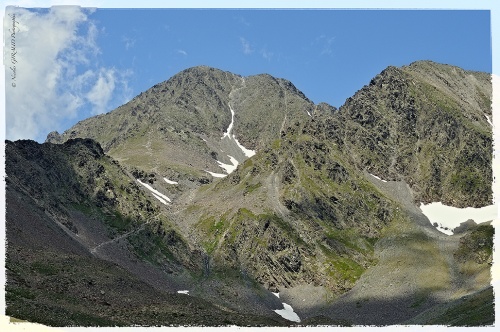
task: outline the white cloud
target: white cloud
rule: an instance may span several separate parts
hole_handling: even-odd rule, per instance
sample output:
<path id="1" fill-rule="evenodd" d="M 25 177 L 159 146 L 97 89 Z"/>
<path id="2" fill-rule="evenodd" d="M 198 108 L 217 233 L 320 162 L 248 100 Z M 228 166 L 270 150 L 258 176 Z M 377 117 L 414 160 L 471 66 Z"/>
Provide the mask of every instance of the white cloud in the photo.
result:
<path id="1" fill-rule="evenodd" d="M 120 72 L 113 68 L 101 68 L 99 72 L 91 72 L 90 82 L 91 81 L 95 83 L 85 96 L 86 101 L 92 104 L 92 115 L 102 114 L 117 106 L 125 103 L 131 100 L 132 96 L 132 90 L 128 85 L 128 77 L 133 74 L 131 70 Z M 117 96 L 117 90 L 121 92 L 121 96 Z M 114 100 L 115 102 L 110 107 L 110 105 Z M 119 105 L 113 105 L 116 103 Z"/>
<path id="2" fill-rule="evenodd" d="M 93 22 L 87 17 L 92 11 L 75 6 L 58 6 L 45 10 L 29 10 L 17 7 L 7 7 L 4 23 L 5 48 L 4 55 L 6 62 L 6 138 L 12 140 L 24 138 L 43 140 L 45 135 L 52 130 L 60 130 L 59 126 L 65 121 L 75 118 L 77 114 L 84 106 L 91 105 L 95 114 L 105 111 L 118 82 L 126 87 L 125 76 L 115 70 L 96 66 L 96 58 L 100 52 L 96 41 L 99 31 Z M 9 31 L 13 24 L 12 15 L 15 14 L 16 33 L 13 37 Z M 15 53 L 10 50 L 13 42 L 15 46 Z M 15 72 L 15 80 L 11 78 Z"/>
<path id="3" fill-rule="evenodd" d="M 240 36 L 240 41 L 243 49 L 243 53 L 247 55 L 252 53 L 254 51 L 251 47 L 250 43 L 245 38 L 241 37 Z"/>
<path id="4" fill-rule="evenodd" d="M 115 88 L 115 73 L 113 69 L 101 69 L 98 75 L 98 77 L 94 85 L 91 90 L 87 93 L 86 97 L 93 106 L 92 114 L 96 114 L 100 114 L 106 112 L 106 108 L 112 96 L 112 94 Z"/>
<path id="5" fill-rule="evenodd" d="M 189 55 L 188 54 L 185 50 L 179 49 L 175 51 L 178 51 L 176 52 L 185 56 Z"/>

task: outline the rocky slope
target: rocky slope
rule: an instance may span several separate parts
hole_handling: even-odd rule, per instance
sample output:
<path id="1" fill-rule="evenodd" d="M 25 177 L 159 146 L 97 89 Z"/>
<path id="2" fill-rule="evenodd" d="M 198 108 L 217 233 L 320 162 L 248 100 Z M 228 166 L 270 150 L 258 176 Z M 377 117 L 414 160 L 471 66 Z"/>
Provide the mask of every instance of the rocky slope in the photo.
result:
<path id="1" fill-rule="evenodd" d="M 428 62 L 417 62 L 402 68 L 389 67 L 371 80 L 370 84 L 359 91 L 340 108 L 338 125 L 332 127 L 332 139 L 341 141 L 343 151 L 347 151 L 357 165 L 386 180 L 403 180 L 411 186 L 416 195 L 415 199 L 421 202 L 441 201 L 446 204 L 458 207 L 472 206 L 477 207 L 490 204 L 492 197 L 491 185 L 492 181 L 491 160 L 492 152 L 491 105 L 491 78 L 489 74 L 465 71 L 456 67 Z"/>
<path id="2" fill-rule="evenodd" d="M 244 77 L 207 67 L 190 68 L 157 85 L 112 112 L 85 120 L 62 134 L 51 133 L 43 146 L 32 142 L 7 142 L 7 192 L 15 194 L 7 215 L 8 239 L 20 248 L 45 243 L 23 234 L 16 215 L 23 207 L 34 206 L 38 219 L 70 237 L 71 247 L 76 246 L 92 260 L 111 262 L 151 288 L 170 293 L 187 288 L 201 303 L 214 306 L 212 325 L 220 322 L 219 309 L 239 316 L 230 318 L 240 324 L 252 319 L 269 325 L 284 324 L 272 310 L 281 308 L 281 301 L 292 304 L 305 323 L 360 324 L 426 323 L 449 320 L 449 312 L 461 311 L 460 323 L 491 324 L 491 310 L 479 319 L 469 319 L 460 298 L 464 296 L 489 308 L 489 287 L 492 226 L 473 227 L 449 237 L 439 233 L 417 207 L 419 202 L 439 201 L 458 207 L 491 205 L 491 84 L 489 75 L 425 61 L 400 68 L 388 67 L 338 109 L 324 103 L 315 105 L 289 82 L 266 75 Z M 27 268 L 9 248 L 11 272 L 11 286 Z M 17 308 L 34 299 L 15 297 L 10 307 Z M 435 307 L 440 315 L 427 315 Z M 270 293 L 280 291 L 281 300 Z"/>
<path id="3" fill-rule="evenodd" d="M 281 146 L 261 151 L 226 178 L 201 189 L 173 207 L 178 227 L 185 236 L 194 240 L 200 239 L 205 249 L 212 257 L 215 265 L 227 268 L 245 268 L 258 281 L 274 291 L 302 284 L 311 284 L 324 287 L 333 294 L 340 294 L 352 286 L 367 267 L 373 264 L 373 245 L 379 237 L 384 226 L 405 218 L 397 212 L 397 205 L 382 195 L 365 179 L 323 142 L 314 141 L 310 135 L 302 134 L 286 146 L 287 136 Z M 287 135 L 295 135 L 290 131 Z M 217 204 L 222 201 L 226 204 Z"/>
<path id="4" fill-rule="evenodd" d="M 242 325 L 281 325 L 287 323 L 278 317 L 264 317 L 252 313 L 254 299 L 248 299 L 249 313 L 239 313 L 228 307 L 207 302 L 198 297 L 177 294 L 178 290 L 189 289 L 203 281 L 205 255 L 185 241 L 168 219 L 161 206 L 156 206 L 129 174 L 112 159 L 104 154 L 98 143 L 89 139 L 74 139 L 60 145 L 42 144 L 31 141 L 6 142 L 7 200 L 7 315 L 56 326 L 77 325 L 184 325 L 188 322 L 199 325 L 237 324 Z M 243 300 L 249 291 L 243 285 L 240 289 Z M 266 312 L 268 316 L 272 314 L 270 307 Z"/>

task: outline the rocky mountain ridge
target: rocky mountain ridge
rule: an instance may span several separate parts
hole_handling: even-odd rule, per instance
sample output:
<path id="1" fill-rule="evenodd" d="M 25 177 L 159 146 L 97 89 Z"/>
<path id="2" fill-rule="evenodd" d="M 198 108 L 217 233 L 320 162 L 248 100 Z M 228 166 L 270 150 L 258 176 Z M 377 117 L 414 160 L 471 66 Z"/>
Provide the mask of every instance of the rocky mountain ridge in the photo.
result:
<path id="1" fill-rule="evenodd" d="M 492 198 L 491 187 L 492 180 L 491 167 L 492 146 L 491 127 L 488 119 L 491 118 L 491 85 L 490 76 L 484 73 L 468 72 L 456 67 L 435 64 L 428 62 L 418 62 L 402 68 L 390 67 L 377 76 L 343 105 L 339 113 L 342 125 L 337 126 L 347 139 L 344 143 L 346 147 L 357 146 L 353 158 L 362 167 L 386 180 L 395 180 L 404 179 L 416 193 L 418 200 L 425 203 L 436 201 L 459 207 L 472 206 L 476 207 L 488 205 Z"/>

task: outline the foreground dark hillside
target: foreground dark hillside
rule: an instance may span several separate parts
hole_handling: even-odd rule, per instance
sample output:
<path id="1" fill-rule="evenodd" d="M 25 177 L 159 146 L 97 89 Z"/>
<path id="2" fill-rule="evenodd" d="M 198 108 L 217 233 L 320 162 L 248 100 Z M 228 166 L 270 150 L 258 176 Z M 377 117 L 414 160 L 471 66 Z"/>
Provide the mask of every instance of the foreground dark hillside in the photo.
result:
<path id="1" fill-rule="evenodd" d="M 278 316 L 273 319 L 221 309 L 199 298 L 176 293 L 192 279 L 203 275 L 203 253 L 192 250 L 162 214 L 160 208 L 155 206 L 115 161 L 105 155 L 95 141 L 76 139 L 61 145 L 41 144 L 31 141 L 7 142 L 7 216 L 7 280 L 6 291 L 7 315 L 22 319 L 55 326 L 72 326 L 183 325 L 187 323 L 199 325 L 280 325 L 284 323 Z"/>
<path id="2" fill-rule="evenodd" d="M 438 201 L 457 207 L 490 205 L 492 176 L 491 83 L 489 74 L 464 71 L 457 67 L 425 61 L 399 68 L 388 67 L 337 109 L 324 103 L 315 105 L 288 81 L 265 75 L 245 77 L 207 67 L 192 67 L 157 85 L 112 112 L 85 120 L 62 134 L 51 133 L 43 145 L 28 141 L 6 142 L 7 197 L 7 273 L 8 314 L 54 325 L 200 324 L 275 325 L 295 324 L 272 312 L 290 303 L 304 324 L 352 325 L 424 324 L 483 325 L 494 322 L 490 268 L 492 260 L 493 226 L 466 222 L 449 237 L 438 231 L 421 211 L 418 204 Z M 46 309 L 41 316 L 33 311 L 38 305 Z M 188 289 L 189 295 L 176 293 Z"/>

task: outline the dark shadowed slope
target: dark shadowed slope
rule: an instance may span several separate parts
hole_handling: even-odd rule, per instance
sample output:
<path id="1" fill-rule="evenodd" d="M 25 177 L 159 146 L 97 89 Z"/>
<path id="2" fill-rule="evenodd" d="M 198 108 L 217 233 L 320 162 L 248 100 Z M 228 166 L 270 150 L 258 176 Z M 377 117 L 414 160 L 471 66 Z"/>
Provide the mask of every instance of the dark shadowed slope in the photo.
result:
<path id="1" fill-rule="evenodd" d="M 199 325 L 279 325 L 284 323 L 278 317 L 274 319 L 236 312 L 221 306 L 216 306 L 199 298 L 175 293 L 191 285 L 194 276 L 202 273 L 203 255 L 191 249 L 162 215 L 161 209 L 154 206 L 133 181 L 113 160 L 104 155 L 98 144 L 90 140 L 72 140 L 62 145 L 40 144 L 30 141 L 7 142 L 7 279 L 7 314 L 19 318 L 55 326 L 176 325 L 194 324 Z"/>

